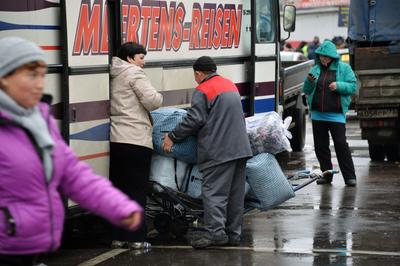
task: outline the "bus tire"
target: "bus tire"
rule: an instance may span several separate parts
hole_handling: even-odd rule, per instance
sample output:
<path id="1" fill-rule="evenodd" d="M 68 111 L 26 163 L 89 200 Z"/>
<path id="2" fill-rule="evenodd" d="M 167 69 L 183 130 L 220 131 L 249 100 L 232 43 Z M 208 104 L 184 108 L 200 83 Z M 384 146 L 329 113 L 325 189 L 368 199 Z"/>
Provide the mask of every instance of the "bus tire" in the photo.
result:
<path id="1" fill-rule="evenodd" d="M 302 151 L 305 145 L 306 131 L 306 114 L 304 106 L 303 106 L 299 109 L 295 110 L 292 118 L 295 123 L 295 125 L 290 131 L 292 134 L 292 138 L 290 141 L 291 147 L 294 152 L 298 152 Z"/>

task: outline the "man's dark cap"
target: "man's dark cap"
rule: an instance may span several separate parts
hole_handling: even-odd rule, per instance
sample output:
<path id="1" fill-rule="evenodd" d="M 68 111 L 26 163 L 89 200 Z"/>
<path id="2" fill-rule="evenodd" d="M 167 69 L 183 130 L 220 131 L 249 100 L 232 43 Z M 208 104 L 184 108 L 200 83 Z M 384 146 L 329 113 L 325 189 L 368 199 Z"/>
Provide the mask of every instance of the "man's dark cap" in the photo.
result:
<path id="1" fill-rule="evenodd" d="M 193 65 L 193 69 L 196 71 L 205 71 L 216 72 L 217 68 L 216 64 L 212 58 L 208 56 L 203 56 L 199 58 L 198 58 Z"/>

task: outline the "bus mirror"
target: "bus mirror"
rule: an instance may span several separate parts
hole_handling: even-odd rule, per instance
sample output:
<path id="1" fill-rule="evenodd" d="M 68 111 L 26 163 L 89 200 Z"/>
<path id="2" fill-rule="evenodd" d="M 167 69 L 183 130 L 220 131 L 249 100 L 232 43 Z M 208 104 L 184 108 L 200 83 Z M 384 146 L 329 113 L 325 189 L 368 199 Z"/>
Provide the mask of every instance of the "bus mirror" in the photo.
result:
<path id="1" fill-rule="evenodd" d="M 292 32 L 295 30 L 296 12 L 296 7 L 293 5 L 285 5 L 284 10 L 284 16 L 283 23 L 283 27 L 286 32 Z"/>

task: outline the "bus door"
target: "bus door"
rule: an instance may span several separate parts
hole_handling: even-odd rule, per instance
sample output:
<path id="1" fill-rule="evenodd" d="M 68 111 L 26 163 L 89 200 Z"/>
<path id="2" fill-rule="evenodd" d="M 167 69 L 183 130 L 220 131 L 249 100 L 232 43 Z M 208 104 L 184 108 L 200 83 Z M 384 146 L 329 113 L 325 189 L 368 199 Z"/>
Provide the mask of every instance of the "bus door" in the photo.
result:
<path id="1" fill-rule="evenodd" d="M 252 30 L 251 43 L 251 75 L 250 106 L 249 115 L 258 114 L 277 110 L 277 87 L 278 73 L 277 73 L 279 46 L 277 44 L 279 39 L 276 20 L 279 15 L 278 10 L 278 1 L 268 0 L 251 0 L 251 25 Z"/>

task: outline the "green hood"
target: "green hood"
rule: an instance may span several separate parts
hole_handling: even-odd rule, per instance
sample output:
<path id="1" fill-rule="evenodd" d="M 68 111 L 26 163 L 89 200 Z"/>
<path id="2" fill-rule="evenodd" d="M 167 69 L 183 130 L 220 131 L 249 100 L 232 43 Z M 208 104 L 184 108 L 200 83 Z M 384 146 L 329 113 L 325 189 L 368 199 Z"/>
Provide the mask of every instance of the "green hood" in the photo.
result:
<path id="1" fill-rule="evenodd" d="M 334 45 L 332 41 L 327 40 L 323 42 L 315 51 L 316 54 L 325 56 L 330 57 L 335 59 L 339 59 L 340 57 L 336 50 L 336 48 L 335 43 Z"/>

